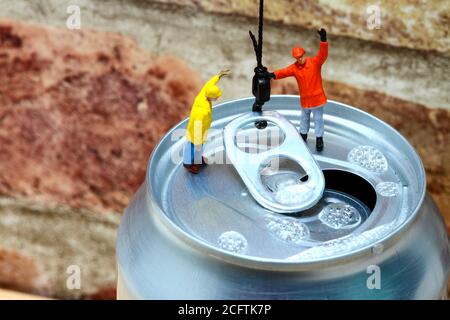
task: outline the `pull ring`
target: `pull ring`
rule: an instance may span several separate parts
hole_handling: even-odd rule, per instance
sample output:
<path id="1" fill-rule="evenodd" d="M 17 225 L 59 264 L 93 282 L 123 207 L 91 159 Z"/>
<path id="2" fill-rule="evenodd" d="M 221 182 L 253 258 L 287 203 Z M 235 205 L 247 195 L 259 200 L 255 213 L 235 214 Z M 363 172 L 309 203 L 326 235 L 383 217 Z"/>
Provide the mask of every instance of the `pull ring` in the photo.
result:
<path id="1" fill-rule="evenodd" d="M 262 206 L 272 211 L 280 213 L 292 213 L 305 210 L 315 205 L 322 197 L 325 186 L 323 173 L 293 124 L 276 111 L 265 111 L 261 113 L 255 112 L 247 113 L 230 122 L 224 129 L 224 143 L 227 156 L 235 168 L 254 199 Z M 265 130 L 258 130 L 252 125 L 257 121 L 266 121 L 269 125 Z M 266 140 L 261 142 L 260 136 L 263 131 L 267 133 L 263 135 Z M 274 136 L 278 142 L 273 146 L 270 142 L 274 142 Z"/>

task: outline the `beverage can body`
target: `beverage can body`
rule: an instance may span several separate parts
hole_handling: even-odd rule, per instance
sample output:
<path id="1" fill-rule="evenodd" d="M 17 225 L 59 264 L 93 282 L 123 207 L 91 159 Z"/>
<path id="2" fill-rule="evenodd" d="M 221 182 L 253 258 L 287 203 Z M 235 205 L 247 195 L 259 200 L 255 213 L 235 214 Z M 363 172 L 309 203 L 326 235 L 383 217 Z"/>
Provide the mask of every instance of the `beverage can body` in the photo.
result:
<path id="1" fill-rule="evenodd" d="M 277 214 L 263 208 L 252 199 L 234 168 L 227 160 L 221 137 L 222 128 L 240 114 L 251 110 L 252 98 L 226 102 L 216 107 L 209 140 L 204 152 L 209 161 L 206 169 L 197 175 L 190 174 L 181 166 L 180 155 L 184 142 L 182 132 L 186 123 L 182 122 L 170 131 L 153 151 L 148 167 L 146 180 L 131 201 L 122 219 L 117 239 L 118 299 L 446 299 L 450 263 L 449 241 L 445 226 L 437 208 L 426 192 L 425 174 L 421 160 L 411 146 L 399 133 L 377 118 L 347 105 L 329 101 L 325 110 L 326 145 L 323 153 L 312 152 L 325 175 L 326 187 L 322 200 L 312 208 L 294 215 Z M 300 113 L 299 98 L 295 96 L 273 96 L 265 108 L 276 110 L 297 126 Z M 261 177 L 261 183 L 267 183 L 268 190 L 272 190 L 293 177 L 280 163 L 282 176 Z M 254 151 L 258 148 L 250 136 L 235 147 Z M 254 128 L 242 129 L 243 134 L 253 134 Z M 269 135 L 274 136 L 275 128 L 268 125 Z M 256 143 L 262 143 L 259 135 Z"/>

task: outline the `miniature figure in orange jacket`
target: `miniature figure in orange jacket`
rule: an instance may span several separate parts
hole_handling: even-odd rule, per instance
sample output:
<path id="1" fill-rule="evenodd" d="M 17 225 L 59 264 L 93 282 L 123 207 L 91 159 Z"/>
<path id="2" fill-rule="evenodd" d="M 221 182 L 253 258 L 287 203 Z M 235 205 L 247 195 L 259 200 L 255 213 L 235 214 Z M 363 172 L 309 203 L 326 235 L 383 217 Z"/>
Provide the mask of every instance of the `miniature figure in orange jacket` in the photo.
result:
<path id="1" fill-rule="evenodd" d="M 277 70 L 273 73 L 275 80 L 277 80 L 292 76 L 296 78 L 301 99 L 302 115 L 300 132 L 304 140 L 306 141 L 309 128 L 310 113 L 312 112 L 314 116 L 316 139 L 317 137 L 316 148 L 319 152 L 323 150 L 323 108 L 326 104 L 327 100 L 322 83 L 321 69 L 327 58 L 328 54 L 328 44 L 325 29 L 318 30 L 321 39 L 319 53 L 313 57 L 306 57 L 305 50 L 300 47 L 293 48 L 292 55 L 297 61 L 284 69 Z"/>

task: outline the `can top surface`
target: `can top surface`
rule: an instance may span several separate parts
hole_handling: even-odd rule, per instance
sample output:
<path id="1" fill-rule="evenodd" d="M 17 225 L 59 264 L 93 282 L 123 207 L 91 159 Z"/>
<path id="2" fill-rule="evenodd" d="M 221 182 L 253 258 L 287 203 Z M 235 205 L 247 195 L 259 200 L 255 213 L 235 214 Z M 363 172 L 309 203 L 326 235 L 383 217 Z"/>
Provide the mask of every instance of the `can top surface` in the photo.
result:
<path id="1" fill-rule="evenodd" d="M 325 149 L 319 153 L 315 151 L 315 140 L 311 129 L 308 145 L 325 176 L 326 184 L 323 198 L 313 207 L 303 212 L 288 215 L 275 213 L 263 208 L 252 198 L 232 164 L 227 159 L 223 144 L 222 133 L 224 126 L 238 116 L 251 110 L 252 97 L 223 103 L 214 107 L 212 124 L 203 152 L 209 163 L 198 175 L 189 174 L 182 166 L 182 151 L 186 140 L 184 136 L 187 120 L 180 123 L 166 135 L 152 153 L 147 173 L 148 195 L 154 212 L 169 231 L 200 251 L 239 263 L 268 263 L 301 264 L 348 257 L 369 250 L 380 250 L 413 219 L 425 195 L 425 172 L 420 159 L 414 149 L 395 129 L 367 113 L 340 103 L 329 101 L 325 107 Z M 264 110 L 276 110 L 298 127 L 300 117 L 299 96 L 272 96 Z M 281 160 L 276 174 L 261 175 L 261 181 L 269 191 L 302 179 L 301 168 L 297 172 Z M 249 152 L 265 152 L 258 149 L 259 140 L 255 141 L 243 139 L 243 144 L 235 146 L 245 148 Z M 243 130 L 243 134 L 261 134 L 265 131 L 249 127 Z M 274 128 L 269 126 L 266 130 L 272 130 L 272 137 Z M 267 166 L 261 166 L 262 171 L 267 170 Z M 279 136 L 278 143 L 284 143 Z"/>

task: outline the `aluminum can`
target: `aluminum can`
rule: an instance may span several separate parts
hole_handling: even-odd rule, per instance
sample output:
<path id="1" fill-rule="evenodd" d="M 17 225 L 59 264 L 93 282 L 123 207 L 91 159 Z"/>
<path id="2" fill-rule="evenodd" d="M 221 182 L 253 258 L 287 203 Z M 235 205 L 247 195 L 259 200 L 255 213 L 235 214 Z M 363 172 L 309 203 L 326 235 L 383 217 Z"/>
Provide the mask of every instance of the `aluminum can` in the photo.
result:
<path id="1" fill-rule="evenodd" d="M 442 217 L 426 191 L 426 178 L 423 164 L 414 149 L 402 135 L 381 120 L 356 108 L 329 100 L 325 108 L 325 149 L 321 152 L 315 152 L 315 141 L 312 129 L 307 143 L 325 178 L 325 188 L 322 199 L 311 208 L 303 212 L 286 214 L 275 213 L 259 205 L 249 193 L 233 165 L 228 162 L 222 137 L 223 128 L 237 117 L 251 111 L 252 97 L 226 102 L 214 107 L 212 126 L 203 152 L 210 163 L 196 176 L 183 169 L 181 156 L 187 119 L 174 127 L 153 150 L 144 182 L 131 201 L 122 219 L 117 239 L 118 299 L 446 299 L 450 260 L 449 239 Z M 298 127 L 301 113 L 298 96 L 272 96 L 264 110 L 275 110 Z M 280 164 L 285 175 L 271 181 L 261 178 L 268 188 L 276 188 L 291 178 L 288 166 Z M 248 150 L 255 146 L 247 139 Z M 248 133 L 258 129 L 247 127 Z"/>

